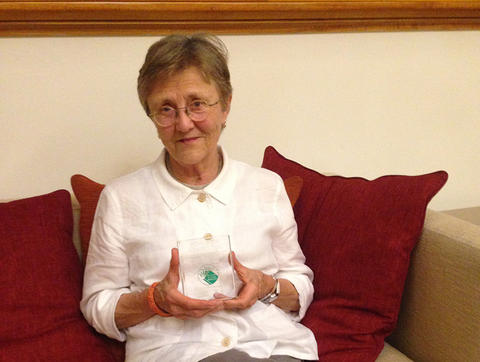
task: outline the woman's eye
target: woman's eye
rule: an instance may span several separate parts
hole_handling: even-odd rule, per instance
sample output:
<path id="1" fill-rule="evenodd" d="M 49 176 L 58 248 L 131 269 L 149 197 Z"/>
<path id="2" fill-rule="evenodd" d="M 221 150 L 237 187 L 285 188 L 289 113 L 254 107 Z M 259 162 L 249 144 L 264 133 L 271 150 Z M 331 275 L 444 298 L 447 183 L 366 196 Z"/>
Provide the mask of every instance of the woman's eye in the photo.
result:
<path id="1" fill-rule="evenodd" d="M 172 107 L 168 106 L 164 106 L 160 108 L 160 113 L 168 113 L 174 110 Z"/>
<path id="2" fill-rule="evenodd" d="M 195 101 L 190 104 L 190 107 L 193 109 L 199 109 L 204 108 L 202 107 L 206 104 L 204 103 L 206 102 L 198 100 L 200 101 Z"/>

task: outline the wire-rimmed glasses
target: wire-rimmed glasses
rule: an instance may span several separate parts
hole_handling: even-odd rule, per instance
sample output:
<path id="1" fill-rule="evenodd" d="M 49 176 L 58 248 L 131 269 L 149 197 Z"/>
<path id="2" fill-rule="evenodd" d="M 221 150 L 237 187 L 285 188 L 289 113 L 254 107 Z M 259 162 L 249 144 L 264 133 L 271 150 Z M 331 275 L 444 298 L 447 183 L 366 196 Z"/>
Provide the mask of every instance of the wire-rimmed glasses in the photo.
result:
<path id="1" fill-rule="evenodd" d="M 167 105 L 162 106 L 158 111 L 149 115 L 152 120 L 157 124 L 162 127 L 168 127 L 174 124 L 179 111 L 181 110 L 185 110 L 186 114 L 192 121 L 196 122 L 200 122 L 205 120 L 208 114 L 209 108 L 219 103 L 219 99 L 215 102 L 210 104 L 204 100 L 195 100 L 190 103 L 185 107 L 179 107 L 177 108 Z"/>

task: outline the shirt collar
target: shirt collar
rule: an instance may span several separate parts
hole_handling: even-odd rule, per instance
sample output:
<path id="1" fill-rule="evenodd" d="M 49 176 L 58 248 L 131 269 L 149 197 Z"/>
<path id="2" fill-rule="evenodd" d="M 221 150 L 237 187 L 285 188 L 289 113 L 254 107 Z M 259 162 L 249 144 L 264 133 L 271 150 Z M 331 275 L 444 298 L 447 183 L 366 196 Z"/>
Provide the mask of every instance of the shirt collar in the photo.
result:
<path id="1" fill-rule="evenodd" d="M 235 170 L 224 148 L 220 146 L 220 151 L 223 157 L 223 166 L 221 171 L 217 177 L 208 185 L 202 190 L 194 190 L 184 185 L 171 176 L 166 167 L 165 160 L 167 152 L 164 148 L 153 165 L 153 175 L 155 179 L 162 197 L 165 201 L 171 210 L 175 210 L 192 194 L 206 193 L 220 202 L 225 205 L 232 199 L 235 183 Z"/>

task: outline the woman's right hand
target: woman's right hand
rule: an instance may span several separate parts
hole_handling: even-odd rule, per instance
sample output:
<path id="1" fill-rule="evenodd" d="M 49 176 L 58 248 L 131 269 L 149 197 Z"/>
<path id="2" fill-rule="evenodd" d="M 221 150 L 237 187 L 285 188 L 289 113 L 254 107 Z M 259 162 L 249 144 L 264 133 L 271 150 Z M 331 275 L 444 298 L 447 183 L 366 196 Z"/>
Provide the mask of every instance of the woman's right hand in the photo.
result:
<path id="1" fill-rule="evenodd" d="M 223 309 L 223 301 L 218 299 L 206 300 L 194 299 L 187 297 L 178 291 L 178 285 L 180 280 L 179 269 L 179 256 L 177 247 L 172 249 L 169 271 L 165 277 L 156 287 L 154 293 L 154 299 L 158 307 L 173 316 L 180 319 L 186 319 L 201 318 L 210 313 Z"/>

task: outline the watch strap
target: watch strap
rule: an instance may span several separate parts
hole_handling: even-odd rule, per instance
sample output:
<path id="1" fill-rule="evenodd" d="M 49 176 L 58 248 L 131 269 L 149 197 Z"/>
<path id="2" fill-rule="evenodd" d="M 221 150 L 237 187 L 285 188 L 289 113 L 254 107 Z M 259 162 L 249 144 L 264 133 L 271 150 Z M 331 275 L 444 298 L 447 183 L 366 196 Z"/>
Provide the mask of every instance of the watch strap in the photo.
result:
<path id="1" fill-rule="evenodd" d="M 270 304 L 271 303 L 277 299 L 280 293 L 280 284 L 279 279 L 274 278 L 275 282 L 275 285 L 272 291 L 273 292 L 271 292 L 259 300 L 262 302 L 266 304 Z"/>

